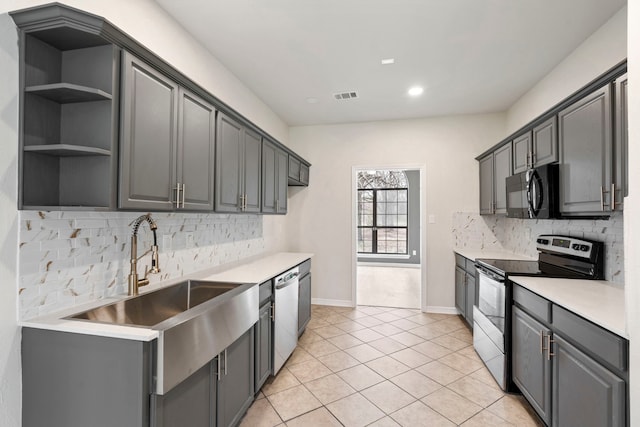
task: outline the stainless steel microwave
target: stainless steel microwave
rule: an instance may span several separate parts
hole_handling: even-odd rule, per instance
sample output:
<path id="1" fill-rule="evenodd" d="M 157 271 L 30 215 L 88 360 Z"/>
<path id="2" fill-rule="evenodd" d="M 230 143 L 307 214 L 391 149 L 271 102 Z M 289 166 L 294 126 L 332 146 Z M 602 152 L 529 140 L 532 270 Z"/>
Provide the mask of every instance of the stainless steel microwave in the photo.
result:
<path id="1" fill-rule="evenodd" d="M 558 217 L 558 164 L 547 164 L 506 178 L 507 211 L 507 216 L 515 218 L 549 219 Z"/>

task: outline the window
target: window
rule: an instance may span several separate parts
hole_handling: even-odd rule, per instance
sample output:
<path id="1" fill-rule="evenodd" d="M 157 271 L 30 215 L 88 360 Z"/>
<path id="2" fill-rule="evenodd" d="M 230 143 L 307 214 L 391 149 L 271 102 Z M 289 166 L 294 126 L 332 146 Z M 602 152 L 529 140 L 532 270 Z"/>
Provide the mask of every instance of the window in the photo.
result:
<path id="1" fill-rule="evenodd" d="M 407 254 L 408 200 L 408 184 L 405 173 L 401 171 L 373 171 L 369 172 L 360 172 L 358 176 L 358 252 L 366 254 Z"/>

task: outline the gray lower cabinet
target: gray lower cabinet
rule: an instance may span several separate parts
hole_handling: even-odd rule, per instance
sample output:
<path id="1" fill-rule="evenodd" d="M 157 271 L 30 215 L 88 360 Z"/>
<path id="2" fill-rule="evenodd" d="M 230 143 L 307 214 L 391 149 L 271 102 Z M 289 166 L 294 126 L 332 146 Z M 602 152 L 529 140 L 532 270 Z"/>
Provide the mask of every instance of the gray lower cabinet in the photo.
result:
<path id="1" fill-rule="evenodd" d="M 215 212 L 260 212 L 261 206 L 261 191 L 262 137 L 226 115 L 218 112 L 217 127 L 215 174 Z"/>
<path id="2" fill-rule="evenodd" d="M 300 336 L 304 331 L 311 318 L 311 273 L 309 272 L 299 279 L 299 292 L 298 315 L 298 335 Z"/>
<path id="3" fill-rule="evenodd" d="M 512 379 L 544 422 L 554 427 L 573 426 L 593 426 L 622 427 L 627 425 L 628 341 L 592 323 L 522 287 L 514 284 L 513 291 L 514 302 L 512 324 Z"/>
<path id="4" fill-rule="evenodd" d="M 213 210 L 213 176 L 215 109 L 203 100 L 183 88 L 129 53 L 124 53 L 123 58 L 123 90 L 121 116 L 120 208 L 164 210 L 184 209 L 193 210 Z"/>
<path id="5" fill-rule="evenodd" d="M 459 313 L 465 320 L 470 327 L 473 327 L 473 307 L 476 302 L 477 297 L 476 278 L 475 264 L 474 260 L 464 258 L 460 255 L 456 254 L 455 281 L 455 305 Z"/>
<path id="6" fill-rule="evenodd" d="M 217 387 L 217 427 L 236 426 L 253 401 L 255 381 L 254 372 L 254 330 L 252 327 L 218 356 Z"/>
<path id="7" fill-rule="evenodd" d="M 208 363 L 194 373 L 188 378 L 164 395 L 152 395 L 151 402 L 151 410 L 154 415 L 154 427 L 179 427 L 183 426 L 198 427 L 207 427 L 211 426 L 216 413 L 216 385 L 213 379 L 212 367 L 217 366 L 217 357 L 212 363 Z"/>
<path id="8" fill-rule="evenodd" d="M 152 378 L 151 343 L 29 328 L 22 328 L 22 426 L 27 427 L 87 427 L 137 426 L 146 427 L 150 425 L 150 401 Z"/>
<path id="9" fill-rule="evenodd" d="M 512 321 L 512 377 L 514 382 L 544 422 L 549 426 L 551 419 L 551 362 L 545 353 L 546 337 L 551 335 L 551 330 L 518 308 L 514 306 Z"/>
<path id="10" fill-rule="evenodd" d="M 272 304 L 270 300 L 260 307 L 259 319 L 255 327 L 255 392 L 257 393 L 264 384 L 272 372 L 272 364 L 273 324 L 271 316 L 272 310 Z"/>
<path id="11" fill-rule="evenodd" d="M 608 214 L 611 210 L 612 160 L 612 123 L 610 85 L 606 85 L 583 98 L 558 113 L 559 141 L 559 209 L 561 214 L 567 216 L 588 216 Z"/>
<path id="12" fill-rule="evenodd" d="M 288 185 L 287 170 L 288 154 L 267 140 L 264 139 L 262 149 L 262 213 L 268 213 L 287 214 L 287 191 Z"/>
<path id="13" fill-rule="evenodd" d="M 609 427 L 622 427 L 626 425 L 626 385 L 624 380 L 572 345 L 559 335 L 555 333 L 554 344 L 552 392 L 553 407 L 552 426 Z"/>

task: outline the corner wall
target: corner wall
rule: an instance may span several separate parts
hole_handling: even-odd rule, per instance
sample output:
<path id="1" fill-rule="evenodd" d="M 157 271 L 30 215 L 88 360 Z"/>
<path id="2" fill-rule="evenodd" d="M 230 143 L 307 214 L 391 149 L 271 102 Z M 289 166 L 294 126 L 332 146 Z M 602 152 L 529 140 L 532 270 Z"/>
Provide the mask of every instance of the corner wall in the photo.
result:
<path id="1" fill-rule="evenodd" d="M 500 138 L 504 131 L 504 114 L 461 116 L 325 126 L 293 127 L 290 132 L 290 146 L 311 162 L 311 186 L 301 191 L 290 191 L 290 247 L 294 250 L 314 253 L 314 286 L 311 294 L 314 299 L 346 305 L 352 303 L 353 254 L 352 249 L 352 220 L 355 213 L 352 204 L 352 168 L 414 168 L 418 165 L 425 165 L 426 200 L 422 200 L 423 247 L 422 264 L 426 271 L 426 305 L 434 310 L 454 307 L 453 279 L 454 265 L 452 232 L 452 214 L 458 211 L 475 211 L 478 205 L 478 166 L 474 157 Z M 427 224 L 427 215 L 435 215 L 435 224 Z"/>

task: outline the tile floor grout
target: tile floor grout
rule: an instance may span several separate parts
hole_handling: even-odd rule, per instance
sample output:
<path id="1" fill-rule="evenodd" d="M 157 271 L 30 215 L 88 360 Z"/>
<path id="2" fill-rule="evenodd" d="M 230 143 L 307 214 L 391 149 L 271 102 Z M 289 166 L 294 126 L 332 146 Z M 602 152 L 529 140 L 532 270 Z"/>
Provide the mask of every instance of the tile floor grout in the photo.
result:
<path id="1" fill-rule="evenodd" d="M 471 333 L 459 316 L 422 313 L 418 310 L 363 306 L 352 308 L 313 305 L 312 318 L 295 351 L 278 374 L 268 380 L 240 424 L 244 427 L 305 426 L 328 426 L 365 427 L 440 425 L 445 426 L 542 426 L 527 403 L 521 396 L 505 394 L 497 385 L 473 350 Z"/>

